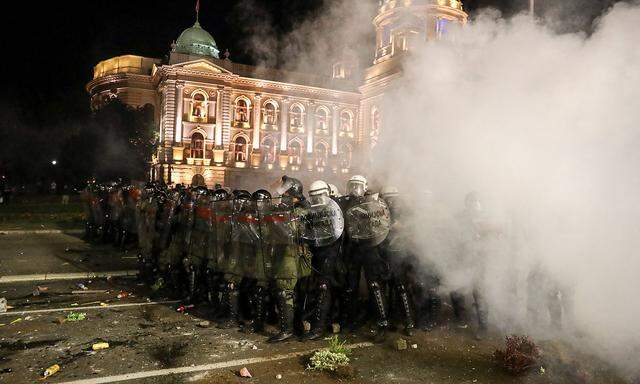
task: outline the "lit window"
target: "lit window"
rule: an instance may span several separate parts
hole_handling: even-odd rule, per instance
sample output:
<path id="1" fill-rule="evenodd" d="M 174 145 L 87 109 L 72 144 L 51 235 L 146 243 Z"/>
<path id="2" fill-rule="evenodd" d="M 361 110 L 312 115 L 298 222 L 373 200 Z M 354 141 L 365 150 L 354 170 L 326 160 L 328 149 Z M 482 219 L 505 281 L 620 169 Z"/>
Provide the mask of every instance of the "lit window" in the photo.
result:
<path id="1" fill-rule="evenodd" d="M 292 132 L 304 132 L 303 121 L 303 112 L 302 108 L 298 105 L 294 105 L 291 109 L 289 118 L 290 130 Z"/>
<path id="2" fill-rule="evenodd" d="M 261 146 L 262 154 L 262 164 L 271 164 L 275 163 L 276 157 L 276 147 L 273 141 L 269 137 L 263 141 Z"/>
<path id="3" fill-rule="evenodd" d="M 235 157 L 235 161 L 238 162 L 246 162 L 247 156 L 247 150 L 248 148 L 246 139 L 244 137 L 240 136 L 241 137 L 236 138 L 234 147 Z"/>
<path id="4" fill-rule="evenodd" d="M 326 145 L 322 143 L 318 143 L 315 147 L 314 153 L 315 157 L 315 161 L 316 167 L 325 167 L 327 166 L 328 156 L 328 150 Z"/>
<path id="5" fill-rule="evenodd" d="M 204 138 L 202 134 L 197 132 L 192 135 L 191 142 L 191 157 L 193 158 L 197 158 L 201 159 L 204 158 Z"/>
<path id="6" fill-rule="evenodd" d="M 265 103 L 265 107 L 263 111 L 263 115 L 264 123 L 267 125 L 277 125 L 277 123 L 278 115 L 276 106 L 271 102 Z"/>
<path id="7" fill-rule="evenodd" d="M 339 149 L 339 154 L 338 152 L 339 157 L 340 165 L 342 169 L 349 169 L 351 165 L 352 157 L 352 150 L 350 146 L 346 145 L 342 145 Z"/>
<path id="8" fill-rule="evenodd" d="M 292 165 L 300 165 L 302 161 L 301 162 L 301 157 L 302 151 L 300 143 L 296 141 L 292 141 L 289 146 L 289 163 Z"/>
<path id="9" fill-rule="evenodd" d="M 371 144 L 372 147 L 375 147 L 377 145 L 379 136 L 380 134 L 381 123 L 381 119 L 379 111 L 375 108 L 372 113 L 372 122 L 370 134 Z"/>
<path id="10" fill-rule="evenodd" d="M 207 119 L 207 108 L 206 99 L 202 93 L 198 93 L 193 96 L 193 98 L 191 111 L 191 115 L 194 121 L 199 121 Z"/>
<path id="11" fill-rule="evenodd" d="M 239 123 L 248 123 L 249 121 L 249 107 L 247 101 L 244 99 L 240 99 L 236 102 L 235 113 L 235 121 Z"/>
<path id="12" fill-rule="evenodd" d="M 348 111 L 344 111 L 341 115 L 341 131 L 349 133 L 350 132 L 352 132 L 353 128 L 353 116 Z"/>
<path id="13" fill-rule="evenodd" d="M 329 114 L 327 110 L 323 108 L 319 108 L 316 113 L 316 134 L 325 135 L 329 135 Z"/>

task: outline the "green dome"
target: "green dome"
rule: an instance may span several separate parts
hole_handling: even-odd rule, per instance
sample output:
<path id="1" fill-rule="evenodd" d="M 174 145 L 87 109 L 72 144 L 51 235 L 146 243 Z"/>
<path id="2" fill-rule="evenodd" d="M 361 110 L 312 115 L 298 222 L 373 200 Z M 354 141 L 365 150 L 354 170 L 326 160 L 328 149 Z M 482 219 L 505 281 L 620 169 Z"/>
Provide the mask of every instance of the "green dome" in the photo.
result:
<path id="1" fill-rule="evenodd" d="M 176 51 L 180 53 L 216 57 L 214 58 L 219 58 L 219 50 L 214 39 L 206 30 L 202 29 L 198 21 L 191 27 L 182 32 L 176 42 Z"/>

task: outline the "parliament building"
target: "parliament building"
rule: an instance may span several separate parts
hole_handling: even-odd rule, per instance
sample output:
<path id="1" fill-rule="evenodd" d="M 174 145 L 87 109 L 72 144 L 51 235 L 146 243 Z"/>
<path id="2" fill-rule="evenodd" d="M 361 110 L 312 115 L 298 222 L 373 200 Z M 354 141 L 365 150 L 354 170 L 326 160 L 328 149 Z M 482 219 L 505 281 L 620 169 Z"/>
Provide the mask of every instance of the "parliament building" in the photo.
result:
<path id="1" fill-rule="evenodd" d="M 416 44 L 442 38 L 448 29 L 464 24 L 468 18 L 459 0 L 383 0 L 373 21 L 376 34 L 375 57 L 371 66 L 361 71 L 353 58 L 345 57 L 326 70 L 327 75 L 299 73 L 236 63 L 220 52 L 214 39 L 198 22 L 181 33 L 166 60 L 132 55 L 119 56 L 102 61 L 95 66 L 93 79 L 86 86 L 94 111 L 114 97 L 135 108 L 149 104 L 154 107 L 159 140 L 158 153 L 151 160 L 151 178 L 169 183 L 202 184 L 212 187 L 216 184 L 253 190 L 257 188 L 272 185 L 284 174 L 298 178 L 307 184 L 318 178 L 342 186 L 348 176 L 366 167 L 372 149 L 377 143 L 385 113 L 382 107 L 382 98 L 402 72 L 402 58 Z"/>

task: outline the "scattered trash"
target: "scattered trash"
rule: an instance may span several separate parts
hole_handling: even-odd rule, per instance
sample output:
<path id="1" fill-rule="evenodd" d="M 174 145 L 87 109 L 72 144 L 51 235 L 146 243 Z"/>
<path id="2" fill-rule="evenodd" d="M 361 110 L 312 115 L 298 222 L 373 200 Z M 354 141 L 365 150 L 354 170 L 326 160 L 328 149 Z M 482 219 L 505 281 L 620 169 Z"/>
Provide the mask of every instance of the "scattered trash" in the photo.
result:
<path id="1" fill-rule="evenodd" d="M 282 379 L 282 375 L 281 374 L 277 374 L 276 377 L 277 381 L 278 380 Z"/>
<path id="2" fill-rule="evenodd" d="M 38 287 L 34 288 L 32 295 L 35 297 L 40 295 L 42 293 L 48 292 L 49 288 L 45 286 L 36 286 Z"/>
<path id="3" fill-rule="evenodd" d="M 164 287 L 165 283 L 163 278 L 158 278 L 158 280 L 152 285 L 151 286 L 152 291 L 158 291 Z"/>
<path id="4" fill-rule="evenodd" d="M 239 376 L 245 378 L 252 378 L 252 376 L 248 369 L 245 367 L 243 367 L 239 372 Z"/>
<path id="5" fill-rule="evenodd" d="M 257 350 L 259 348 L 255 345 L 254 345 L 250 348 L 253 350 Z"/>
<path id="6" fill-rule="evenodd" d="M 33 317 L 31 316 L 27 316 L 23 319 L 26 321 L 30 321 L 33 320 Z"/>
<path id="7" fill-rule="evenodd" d="M 205 320 L 206 321 L 202 321 L 198 323 L 198 326 L 202 328 L 209 328 L 210 326 L 210 322 Z"/>
<path id="8" fill-rule="evenodd" d="M 76 286 L 78 288 L 81 290 L 88 290 L 88 288 L 82 283 L 77 283 Z"/>
<path id="9" fill-rule="evenodd" d="M 7 302 L 6 298 L 0 298 L 0 313 L 4 313 L 7 312 Z"/>
<path id="10" fill-rule="evenodd" d="M 107 307 L 108 305 L 108 304 L 104 302 L 100 302 L 99 305 L 102 307 Z"/>
<path id="11" fill-rule="evenodd" d="M 87 290 L 75 290 L 70 293 L 75 294 L 97 294 L 110 292 L 107 290 L 91 290 L 85 289 Z"/>
<path id="12" fill-rule="evenodd" d="M 339 334 L 341 332 L 341 328 L 339 323 L 333 323 L 332 326 L 332 333 L 335 334 Z"/>
<path id="13" fill-rule="evenodd" d="M 183 305 L 179 306 L 176 310 L 178 312 L 184 313 L 186 311 L 194 308 L 196 306 L 192 304 L 189 305 Z"/>
<path id="14" fill-rule="evenodd" d="M 58 364 L 54 364 L 45 370 L 43 375 L 45 379 L 46 378 L 51 376 L 58 372 L 60 370 L 60 366 Z"/>
<path id="15" fill-rule="evenodd" d="M 129 293 L 125 291 L 121 291 L 117 296 L 118 299 L 123 299 L 129 297 Z"/>
<path id="16" fill-rule="evenodd" d="M 82 321 L 86 319 L 86 313 L 75 312 L 71 311 L 71 312 L 67 314 L 66 321 L 71 321 L 69 322 L 78 321 Z"/>
<path id="17" fill-rule="evenodd" d="M 311 323 L 308 321 L 303 321 L 303 326 L 304 332 L 309 332 L 311 329 Z"/>
<path id="18" fill-rule="evenodd" d="M 22 321 L 24 319 L 22 318 L 18 318 L 10 322 L 10 325 L 15 324 Z"/>
<path id="19" fill-rule="evenodd" d="M 106 349 L 110 348 L 109 347 L 109 343 L 105 342 L 100 342 L 92 345 L 92 350 L 95 351 Z"/>
<path id="20" fill-rule="evenodd" d="M 406 340 L 402 338 L 398 338 L 395 342 L 395 346 L 397 351 L 406 350 L 407 348 L 407 342 Z"/>
<path id="21" fill-rule="evenodd" d="M 418 345 L 416 344 L 412 344 L 411 347 L 413 349 L 417 349 L 418 347 Z"/>
<path id="22" fill-rule="evenodd" d="M 12 368 L 3 368 L 5 369 L 0 369 L 0 374 L 12 373 L 13 372 Z"/>
<path id="23" fill-rule="evenodd" d="M 62 323 L 66 322 L 66 318 L 62 317 L 58 317 L 53 321 L 58 324 L 64 324 Z"/>

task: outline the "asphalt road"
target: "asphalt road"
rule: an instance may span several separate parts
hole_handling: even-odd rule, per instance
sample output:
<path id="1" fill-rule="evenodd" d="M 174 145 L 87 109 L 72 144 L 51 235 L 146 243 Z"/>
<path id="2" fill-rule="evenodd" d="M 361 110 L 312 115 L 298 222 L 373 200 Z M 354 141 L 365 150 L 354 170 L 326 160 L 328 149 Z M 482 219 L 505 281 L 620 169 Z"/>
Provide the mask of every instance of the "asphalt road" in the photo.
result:
<path id="1" fill-rule="evenodd" d="M 116 250 L 110 246 L 92 246 L 84 242 L 79 235 L 73 235 L 59 233 L 55 234 L 0 234 L 0 277 L 40 274 L 58 274 L 88 272 L 99 272 L 132 270 L 136 268 L 136 258 L 135 252 L 124 253 Z"/>

